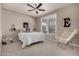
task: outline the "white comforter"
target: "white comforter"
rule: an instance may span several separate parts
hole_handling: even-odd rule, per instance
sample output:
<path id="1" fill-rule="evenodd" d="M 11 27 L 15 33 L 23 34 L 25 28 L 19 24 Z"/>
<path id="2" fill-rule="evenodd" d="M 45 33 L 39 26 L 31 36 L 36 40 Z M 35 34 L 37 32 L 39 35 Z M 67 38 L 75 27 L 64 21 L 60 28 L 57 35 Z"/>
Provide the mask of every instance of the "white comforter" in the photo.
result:
<path id="1" fill-rule="evenodd" d="M 24 48 L 26 46 L 36 42 L 43 41 L 44 41 L 44 33 L 38 32 L 28 32 L 30 33 L 24 32 L 20 32 L 18 35 L 19 40 L 24 44 L 22 44 L 22 48 Z"/>

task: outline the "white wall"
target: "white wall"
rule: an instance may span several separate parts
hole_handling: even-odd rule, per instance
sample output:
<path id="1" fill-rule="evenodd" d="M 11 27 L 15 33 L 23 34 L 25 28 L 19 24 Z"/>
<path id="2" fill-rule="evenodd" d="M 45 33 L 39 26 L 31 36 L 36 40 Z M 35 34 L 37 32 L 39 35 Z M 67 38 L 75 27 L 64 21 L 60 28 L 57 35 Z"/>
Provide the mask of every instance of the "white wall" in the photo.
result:
<path id="1" fill-rule="evenodd" d="M 2 32 L 3 36 L 11 35 L 11 32 L 9 31 L 11 27 L 12 24 L 15 24 L 16 29 L 23 29 L 23 22 L 28 22 L 31 28 L 31 31 L 35 26 L 35 19 L 32 17 L 22 14 L 8 10 L 4 9 L 2 11 L 3 15 L 2 20 Z"/>
<path id="2" fill-rule="evenodd" d="M 2 38 L 1 40 L 2 36 L 2 27 L 1 24 L 2 26 L 1 21 L 2 17 L 1 19 L 2 15 L 2 11 L 1 4 L 0 5 L 0 56 L 1 54 L 2 43 Z"/>

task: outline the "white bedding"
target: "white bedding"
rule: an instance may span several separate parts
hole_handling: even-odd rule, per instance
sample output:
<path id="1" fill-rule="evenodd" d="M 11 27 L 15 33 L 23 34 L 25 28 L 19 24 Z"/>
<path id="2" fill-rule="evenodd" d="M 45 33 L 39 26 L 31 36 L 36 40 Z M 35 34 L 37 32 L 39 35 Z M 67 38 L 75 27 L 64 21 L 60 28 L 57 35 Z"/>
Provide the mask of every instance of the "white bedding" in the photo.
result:
<path id="1" fill-rule="evenodd" d="M 22 48 L 24 48 L 26 46 L 36 42 L 43 41 L 44 41 L 44 33 L 38 32 L 27 32 L 29 33 L 25 32 L 20 32 L 18 35 L 19 40 L 24 44 L 22 44 Z"/>

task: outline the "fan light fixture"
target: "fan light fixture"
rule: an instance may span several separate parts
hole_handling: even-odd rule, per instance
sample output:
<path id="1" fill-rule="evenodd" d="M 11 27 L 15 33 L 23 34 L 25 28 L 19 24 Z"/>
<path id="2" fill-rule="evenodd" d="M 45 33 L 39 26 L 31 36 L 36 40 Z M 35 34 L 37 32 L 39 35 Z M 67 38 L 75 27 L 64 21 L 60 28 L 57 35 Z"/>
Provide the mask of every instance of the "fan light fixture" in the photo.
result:
<path id="1" fill-rule="evenodd" d="M 30 7 L 32 7 L 32 9 L 30 10 L 27 11 L 34 11 L 35 9 L 37 15 L 38 13 L 38 11 L 46 11 L 44 9 L 40 9 L 40 7 L 44 4 L 40 3 L 37 5 L 38 4 L 34 4 L 35 6 L 30 5 L 32 4 L 26 4 Z"/>

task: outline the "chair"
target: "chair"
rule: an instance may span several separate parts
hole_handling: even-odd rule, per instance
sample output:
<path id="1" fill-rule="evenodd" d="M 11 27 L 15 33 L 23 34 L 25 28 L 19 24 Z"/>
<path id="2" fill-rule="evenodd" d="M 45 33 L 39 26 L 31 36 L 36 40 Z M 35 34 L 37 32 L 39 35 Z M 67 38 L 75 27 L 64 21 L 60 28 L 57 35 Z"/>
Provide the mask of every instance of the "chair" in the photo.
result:
<path id="1" fill-rule="evenodd" d="M 71 31 L 69 30 L 65 30 L 63 34 L 59 37 L 56 38 L 59 39 L 58 44 L 59 47 L 59 44 L 61 48 L 65 48 L 69 45 L 73 50 L 72 39 L 78 32 L 78 30 L 76 29 L 72 30 Z M 62 46 L 63 44 L 64 46 L 65 47 Z"/>

